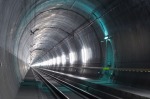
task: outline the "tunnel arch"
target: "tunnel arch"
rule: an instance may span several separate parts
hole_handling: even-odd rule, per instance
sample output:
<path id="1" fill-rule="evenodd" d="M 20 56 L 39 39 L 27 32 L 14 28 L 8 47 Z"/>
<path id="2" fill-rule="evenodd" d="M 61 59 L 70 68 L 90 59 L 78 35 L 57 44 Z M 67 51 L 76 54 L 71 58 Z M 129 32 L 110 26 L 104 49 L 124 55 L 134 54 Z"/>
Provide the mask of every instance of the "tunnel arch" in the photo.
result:
<path id="1" fill-rule="evenodd" d="M 34 21 L 39 19 L 36 18 L 37 16 L 41 16 L 41 14 L 47 13 L 47 11 L 51 11 L 52 10 L 52 11 L 56 11 L 61 9 L 62 10 L 63 9 L 63 10 L 66 10 L 66 9 L 63 9 L 63 8 L 54 8 L 54 9 L 45 10 L 46 11 L 41 12 L 35 16 L 28 24 L 26 29 L 28 29 L 28 25 L 31 27 L 30 23 L 32 24 L 33 23 L 33 26 L 36 23 L 36 24 L 39 24 L 37 22 Z M 80 15 L 78 12 L 80 11 L 77 11 L 75 13 L 78 13 L 78 15 L 82 16 L 83 14 Z M 27 34 L 28 35 L 27 32 L 26 32 L 26 34 L 23 34 L 23 35 L 26 35 Z M 40 43 L 40 45 L 44 44 L 44 43 Z M 80 54 L 78 53 L 78 55 L 76 54 L 78 56 L 78 58 L 80 58 L 78 55 Z M 99 47 L 98 40 L 97 43 Z M 94 9 L 92 13 L 94 13 Z M 84 23 L 86 27 L 86 24 Z M 36 29 L 33 29 L 33 30 L 36 30 Z M 39 32 L 38 30 L 36 32 Z M 22 37 L 25 37 L 25 36 L 22 36 Z M 31 11 L 30 13 L 32 13 Z M 28 15 L 30 14 L 28 13 Z M 26 31 L 25 29 L 24 31 Z M 42 50 L 42 48 L 40 48 Z M 77 41 L 80 42 L 80 41 Z M 43 53 L 43 52 L 40 52 Z M 69 56 L 69 55 L 66 55 Z M 39 60 L 39 59 L 36 59 Z M 82 59 L 79 59 L 82 60 Z M 87 25 L 88 26 L 88 24 Z M 100 54 L 100 52 L 99 53 Z M 81 62 L 80 63 L 81 64 Z M 68 10 L 67 10 L 68 11 Z M 73 10 L 72 10 L 73 11 Z M 35 12 L 34 12 L 35 13 Z M 87 19 L 86 19 L 87 20 Z M 86 21 L 85 21 L 86 22 Z M 88 22 L 87 23 L 88 23 Z M 83 28 L 84 28 L 84 27 Z M 36 34 L 36 33 L 35 34 Z M 36 49 L 35 50 L 36 50 Z M 98 50 L 97 50 L 98 51 Z M 69 63 L 69 62 L 68 62 Z"/>
<path id="2" fill-rule="evenodd" d="M 0 46 L 0 62 L 0 67 L 2 71 L 0 73 L 9 76 L 6 80 L 8 87 L 13 86 L 19 86 L 19 83 L 24 77 L 29 68 L 31 61 L 30 54 L 34 63 L 41 63 L 50 59 L 52 60 L 65 54 L 66 60 L 65 65 L 60 64 L 58 67 L 50 63 L 46 66 L 41 68 L 48 68 L 53 70 L 57 70 L 61 72 L 71 73 L 75 75 L 81 75 L 85 77 L 90 77 L 94 79 L 100 79 L 105 65 L 105 52 L 108 54 L 104 44 L 105 42 L 104 38 L 111 35 L 111 43 L 113 51 L 109 54 L 113 53 L 114 57 L 113 76 L 113 80 L 118 83 L 129 84 L 132 86 L 136 86 L 140 87 L 140 85 L 147 87 L 150 81 L 148 77 L 149 75 L 150 55 L 150 49 L 149 44 L 150 40 L 149 27 L 150 23 L 149 16 L 149 8 L 150 2 L 146 0 L 128 0 L 124 1 L 120 0 L 57 0 L 53 1 L 49 0 L 25 0 L 21 1 L 17 0 L 14 1 L 10 0 L 2 0 L 0 8 L 0 17 L 1 24 L 0 31 L 0 41 L 2 42 Z M 40 27 L 46 25 L 50 27 L 52 23 L 54 26 L 59 29 L 53 30 L 47 30 L 43 33 L 35 28 Z M 54 40 L 48 41 L 50 37 L 50 31 L 55 32 L 56 40 L 56 44 Z M 63 30 L 69 33 L 71 32 L 74 34 L 69 36 L 67 40 L 61 41 L 64 39 L 65 33 L 63 35 Z M 39 33 L 43 35 L 42 40 L 37 35 L 37 41 L 33 42 L 34 36 Z M 82 57 L 87 57 L 86 54 L 88 52 L 90 58 L 86 58 L 83 61 Z M 76 58 L 71 60 L 68 58 L 73 56 L 76 55 Z M 42 18 L 47 18 L 52 15 L 54 17 L 46 20 Z M 95 66 L 99 70 L 87 69 L 88 68 L 94 68 Z M 2 85 L 6 84 L 3 82 L 1 87 L 7 90 L 7 88 Z M 9 86 L 9 80 L 14 82 Z M 55 46 L 60 40 L 60 45 Z M 47 17 L 43 16 L 48 12 Z M 45 50 L 53 49 L 49 52 Z M 59 32 L 62 37 L 57 35 Z M 73 64 L 69 63 L 74 60 Z M 37 43 L 38 47 L 35 47 Z M 34 50 L 32 54 L 31 53 L 32 50 Z M 17 87 L 13 89 L 17 90 Z M 51 10 L 54 11 L 47 12 Z M 33 49 L 30 48 L 33 46 Z M 62 15 L 60 14 L 65 13 Z"/>

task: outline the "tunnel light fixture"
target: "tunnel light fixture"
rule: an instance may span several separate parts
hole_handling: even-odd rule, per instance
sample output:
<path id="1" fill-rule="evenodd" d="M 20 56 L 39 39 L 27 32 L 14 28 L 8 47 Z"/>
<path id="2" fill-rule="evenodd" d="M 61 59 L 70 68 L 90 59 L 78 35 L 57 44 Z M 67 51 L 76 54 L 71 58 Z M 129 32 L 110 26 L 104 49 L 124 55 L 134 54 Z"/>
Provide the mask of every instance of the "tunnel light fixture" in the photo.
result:
<path id="1" fill-rule="evenodd" d="M 66 63 L 66 55 L 64 54 L 63 53 L 61 59 L 62 57 L 62 64 L 65 65 Z"/>
<path id="2" fill-rule="evenodd" d="M 37 64 L 39 66 L 49 66 L 53 65 L 53 60 L 51 59 L 48 60 Z"/>
<path id="3" fill-rule="evenodd" d="M 90 48 L 85 48 L 84 46 L 81 50 L 82 60 L 83 63 L 87 63 L 87 62 L 92 56 L 92 52 Z"/>
<path id="4" fill-rule="evenodd" d="M 61 58 L 59 56 L 55 59 L 57 60 L 57 65 L 60 65 L 61 61 Z"/>
<path id="5" fill-rule="evenodd" d="M 52 64 L 52 60 L 51 58 L 48 62 L 51 67 Z"/>
<path id="6" fill-rule="evenodd" d="M 37 63 L 30 66 L 35 67 L 41 66 L 41 63 Z"/>
<path id="7" fill-rule="evenodd" d="M 104 37 L 105 40 L 109 39 L 108 38 L 108 36 Z"/>
<path id="8" fill-rule="evenodd" d="M 53 65 L 56 65 L 56 58 L 53 58 Z"/>
<path id="9" fill-rule="evenodd" d="M 41 63 L 39 63 L 35 66 L 41 66 Z"/>
<path id="10" fill-rule="evenodd" d="M 41 63 L 41 66 L 46 66 L 47 65 L 47 61 L 45 61 Z"/>
<path id="11" fill-rule="evenodd" d="M 38 62 L 38 66 L 48 66 L 49 64 L 49 60 L 39 63 Z"/>
<path id="12" fill-rule="evenodd" d="M 81 49 L 82 61 L 84 63 L 88 62 L 87 61 L 86 48 L 83 48 Z"/>
<path id="13" fill-rule="evenodd" d="M 105 40 L 109 40 L 111 37 L 112 36 L 108 35 L 104 37 Z"/>
<path id="14" fill-rule="evenodd" d="M 75 54 L 74 52 L 70 52 L 69 54 L 70 64 L 73 64 L 75 61 L 75 57 L 76 59 Z"/>

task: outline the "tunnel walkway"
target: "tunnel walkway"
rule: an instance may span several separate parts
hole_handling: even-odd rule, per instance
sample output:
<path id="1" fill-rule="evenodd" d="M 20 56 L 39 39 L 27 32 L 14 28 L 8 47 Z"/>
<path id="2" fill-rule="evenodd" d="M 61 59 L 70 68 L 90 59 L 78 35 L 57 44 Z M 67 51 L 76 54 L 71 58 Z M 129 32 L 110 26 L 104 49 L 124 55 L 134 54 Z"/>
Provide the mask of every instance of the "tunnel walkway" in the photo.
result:
<path id="1" fill-rule="evenodd" d="M 53 95 L 50 92 L 46 86 L 41 83 L 43 82 L 40 82 L 39 78 L 34 75 L 32 70 L 30 69 L 27 73 L 24 79 L 21 83 L 20 88 L 16 97 L 16 99 L 55 99 Z"/>

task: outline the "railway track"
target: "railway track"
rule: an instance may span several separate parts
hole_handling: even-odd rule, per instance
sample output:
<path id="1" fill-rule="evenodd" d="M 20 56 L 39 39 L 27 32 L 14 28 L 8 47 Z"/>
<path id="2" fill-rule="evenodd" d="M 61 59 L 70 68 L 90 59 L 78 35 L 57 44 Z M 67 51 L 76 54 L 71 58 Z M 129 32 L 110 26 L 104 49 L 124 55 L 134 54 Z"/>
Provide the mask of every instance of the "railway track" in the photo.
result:
<path id="1" fill-rule="evenodd" d="M 35 69 L 32 70 L 35 72 L 35 73 L 40 79 L 49 89 L 53 94 L 54 98 L 55 99 L 103 99 L 101 98 L 100 98 L 83 90 L 68 83 L 62 80 L 55 77 L 54 76 L 42 71 L 39 71 Z"/>

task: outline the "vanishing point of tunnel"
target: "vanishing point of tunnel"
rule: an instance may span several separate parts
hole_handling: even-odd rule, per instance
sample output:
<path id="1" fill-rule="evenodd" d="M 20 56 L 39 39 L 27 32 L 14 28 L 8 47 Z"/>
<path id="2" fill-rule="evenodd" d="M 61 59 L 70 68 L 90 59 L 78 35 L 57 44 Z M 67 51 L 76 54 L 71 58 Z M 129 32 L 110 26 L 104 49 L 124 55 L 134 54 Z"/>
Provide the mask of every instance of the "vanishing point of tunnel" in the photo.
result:
<path id="1" fill-rule="evenodd" d="M 150 0 L 0 0 L 0 99 L 150 99 Z"/>

